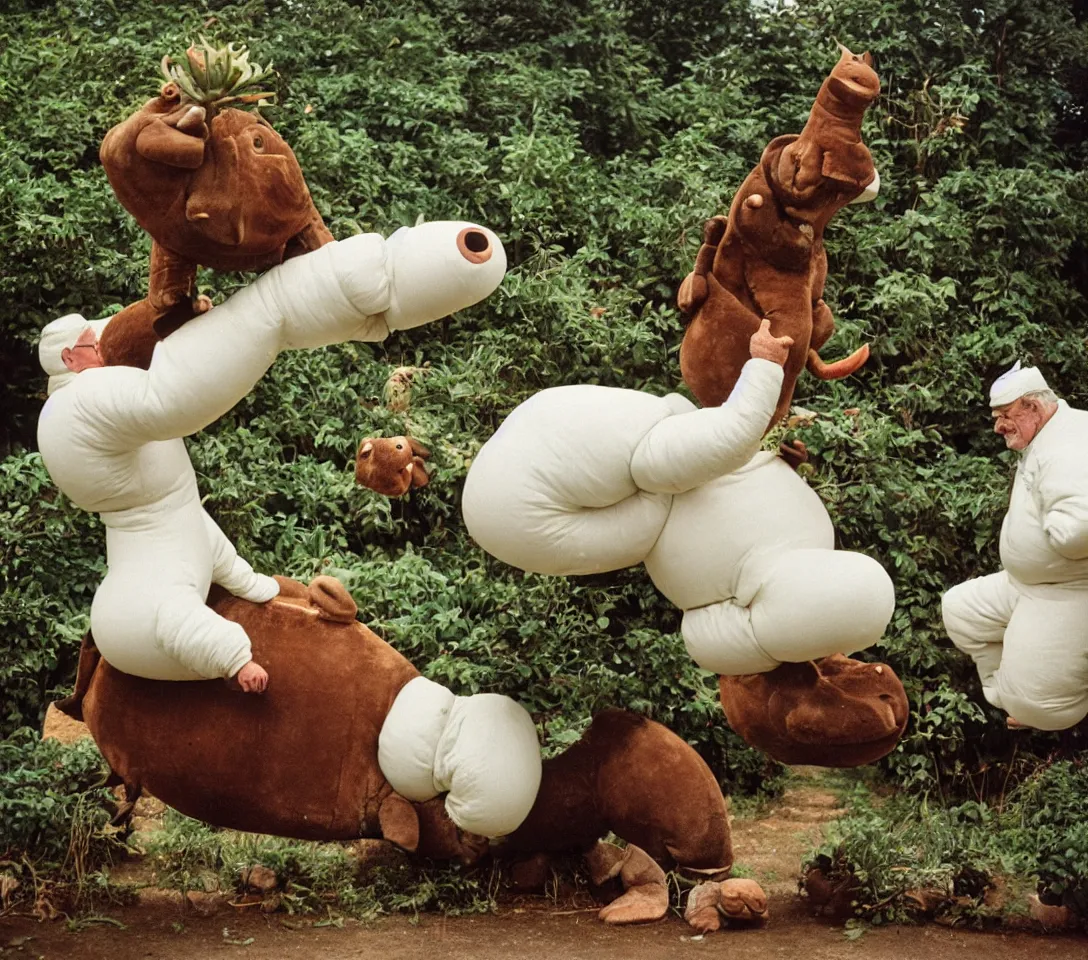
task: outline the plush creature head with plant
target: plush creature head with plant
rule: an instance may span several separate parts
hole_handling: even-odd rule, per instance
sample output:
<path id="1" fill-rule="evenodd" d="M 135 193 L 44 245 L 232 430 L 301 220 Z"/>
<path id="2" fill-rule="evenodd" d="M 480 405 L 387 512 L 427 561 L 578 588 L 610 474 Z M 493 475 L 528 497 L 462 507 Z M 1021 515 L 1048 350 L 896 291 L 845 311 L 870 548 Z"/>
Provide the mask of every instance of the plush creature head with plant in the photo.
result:
<path id="1" fill-rule="evenodd" d="M 333 240 L 315 208 L 301 170 L 290 147 L 260 114 L 239 108 L 270 102 L 275 95 L 263 88 L 272 71 L 250 62 L 247 47 L 236 43 L 216 48 L 204 40 L 188 49 L 184 64 L 163 58 L 161 94 L 107 133 L 100 150 L 101 160 L 116 197 L 153 239 L 148 298 L 126 308 L 112 320 L 99 345 L 103 363 L 147 367 L 156 341 L 211 306 L 210 300 L 194 296 L 197 265 L 220 270 L 259 270 Z"/>

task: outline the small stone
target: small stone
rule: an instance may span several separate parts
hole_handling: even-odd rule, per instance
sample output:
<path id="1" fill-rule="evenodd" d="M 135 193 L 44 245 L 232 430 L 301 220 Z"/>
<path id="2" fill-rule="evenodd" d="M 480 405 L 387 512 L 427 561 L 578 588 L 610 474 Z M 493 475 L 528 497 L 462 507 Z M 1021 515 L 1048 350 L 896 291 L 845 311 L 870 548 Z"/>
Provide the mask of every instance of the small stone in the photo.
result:
<path id="1" fill-rule="evenodd" d="M 263 865 L 255 865 L 242 871 L 241 879 L 244 887 L 263 894 L 268 894 L 278 886 L 278 877 L 272 869 Z"/>
<path id="2" fill-rule="evenodd" d="M 184 902 L 193 913 L 200 917 L 212 917 L 218 912 L 225 899 L 221 893 L 209 893 L 193 890 L 185 892 Z"/>

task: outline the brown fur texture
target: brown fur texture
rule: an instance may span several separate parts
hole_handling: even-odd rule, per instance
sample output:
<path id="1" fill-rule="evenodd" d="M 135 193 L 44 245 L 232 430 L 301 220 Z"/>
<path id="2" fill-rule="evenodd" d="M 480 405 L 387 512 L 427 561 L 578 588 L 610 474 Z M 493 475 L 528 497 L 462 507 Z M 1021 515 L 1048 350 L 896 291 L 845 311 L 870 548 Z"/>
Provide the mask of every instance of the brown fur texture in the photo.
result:
<path id="1" fill-rule="evenodd" d="M 86 722 L 109 764 L 133 801 L 142 788 L 182 812 L 218 826 L 316 840 L 384 837 L 424 856 L 474 862 L 489 849 L 485 839 L 460 831 L 445 814 L 441 798 L 413 805 L 393 793 L 377 762 L 377 737 L 397 693 L 419 672 L 404 658 L 357 621 L 339 622 L 347 590 L 320 577 L 307 588 L 290 578 L 278 578 L 282 595 L 265 604 L 253 604 L 216 589 L 209 602 L 218 613 L 244 626 L 252 640 L 254 659 L 268 669 L 271 683 L 263 697 L 241 695 L 219 680 L 184 682 L 151 681 L 119 673 L 101 659 L 89 638 L 83 643 L 75 694 L 57 707 Z M 725 875 L 733 863 L 726 802 L 709 768 L 688 744 L 657 723 L 622 711 L 608 710 L 596 715 L 583 739 L 559 756 L 545 761 L 540 791 L 526 822 L 499 846 L 503 856 L 590 851 L 610 830 L 661 860 L 709 876 Z M 625 867 L 627 879 L 641 884 L 651 869 L 640 859 Z M 327 596 L 343 595 L 330 606 Z"/>
<path id="2" fill-rule="evenodd" d="M 333 239 L 315 208 L 301 170 L 291 149 L 261 116 L 231 107 L 213 113 L 183 96 L 175 84 L 166 83 L 160 95 L 105 134 L 99 156 L 116 196 L 153 240 L 148 296 L 113 317 L 101 336 L 100 348 L 105 364 L 148 367 L 155 343 L 212 305 L 205 297 L 194 301 L 197 265 L 225 271 L 265 269 L 293 255 L 320 247 Z"/>
<path id="3" fill-rule="evenodd" d="M 358 622 L 338 622 L 321 616 L 321 607 L 304 598 L 279 597 L 260 605 L 220 594 L 211 601 L 215 611 L 245 627 L 252 641 L 254 659 L 268 670 L 271 680 L 264 696 L 247 696 L 231 690 L 223 681 L 157 682 L 122 674 L 97 657 L 92 644 L 82 651 L 76 695 L 83 717 L 111 768 L 133 790 L 144 788 L 181 812 L 219 826 L 305 839 L 330 840 L 383 836 L 412 851 L 417 845 L 419 829 L 412 806 L 394 792 L 379 770 L 377 757 L 378 735 L 397 693 L 419 673 L 407 660 Z"/>
<path id="4" fill-rule="evenodd" d="M 405 435 L 391 438 L 366 438 L 360 444 L 356 455 L 355 472 L 356 482 L 388 497 L 401 497 L 411 489 L 426 486 L 430 479 L 424 461 L 430 457 L 430 451 L 416 440 Z"/>
<path id="5" fill-rule="evenodd" d="M 768 901 L 765 893 L 754 880 L 737 878 L 718 882 L 704 883 L 693 889 L 689 895 L 685 909 L 684 918 L 690 925 L 702 934 L 719 930 L 723 916 L 726 920 L 763 924 L 769 919 Z"/>
<path id="6" fill-rule="evenodd" d="M 545 761 L 537 801 L 521 826 L 501 843 L 503 857 L 543 853 L 586 853 L 609 831 L 648 852 L 653 859 L 703 872 L 727 873 L 733 860 L 727 808 L 719 785 L 707 765 L 692 747 L 660 724 L 627 712 L 613 709 L 596 714 L 583 738 L 562 754 Z"/>
<path id="7" fill-rule="evenodd" d="M 901 681 L 887 664 L 864 663 L 838 654 L 813 662 L 783 665 L 767 673 L 718 678 L 722 705 L 730 726 L 749 744 L 782 763 L 840 767 L 853 767 L 871 763 L 891 752 L 905 730 L 909 717 L 909 704 Z"/>
<path id="8" fill-rule="evenodd" d="M 861 194 L 877 173 L 868 150 L 861 140 L 860 127 L 866 108 L 879 96 L 880 84 L 868 54 L 854 55 L 844 48 L 841 58 L 821 87 L 802 134 L 776 137 L 765 149 L 760 160 L 736 193 L 728 216 L 708 220 L 693 272 L 683 281 L 678 298 L 680 308 L 693 317 L 682 344 L 680 359 L 685 382 L 703 406 L 719 406 L 729 395 L 749 354 L 749 341 L 764 317 L 770 319 L 772 335 L 793 337 L 779 401 L 771 424 L 779 421 L 788 410 L 798 376 L 805 367 L 824 380 L 849 375 L 866 361 L 869 348 L 863 347 L 846 360 L 827 366 L 818 352 L 835 330 L 832 314 L 822 298 L 827 270 L 822 233 L 833 214 Z"/>

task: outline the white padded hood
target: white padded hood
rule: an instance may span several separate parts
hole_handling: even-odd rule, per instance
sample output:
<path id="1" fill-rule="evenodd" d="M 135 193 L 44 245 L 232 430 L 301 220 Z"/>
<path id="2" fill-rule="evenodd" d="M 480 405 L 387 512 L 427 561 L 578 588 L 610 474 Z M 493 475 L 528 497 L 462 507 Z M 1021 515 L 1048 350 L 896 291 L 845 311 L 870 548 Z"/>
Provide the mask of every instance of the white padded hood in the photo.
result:
<path id="1" fill-rule="evenodd" d="M 445 808 L 456 825 L 463 830 L 485 837 L 501 837 L 514 831 L 526 817 L 534 804 L 541 780 L 541 760 L 536 730 L 528 712 L 509 697 L 489 693 L 460 698 L 439 684 L 419 676 L 408 683 L 397 696 L 380 732 L 378 759 L 383 774 L 396 791 L 410 801 L 421 802 L 446 792 Z"/>

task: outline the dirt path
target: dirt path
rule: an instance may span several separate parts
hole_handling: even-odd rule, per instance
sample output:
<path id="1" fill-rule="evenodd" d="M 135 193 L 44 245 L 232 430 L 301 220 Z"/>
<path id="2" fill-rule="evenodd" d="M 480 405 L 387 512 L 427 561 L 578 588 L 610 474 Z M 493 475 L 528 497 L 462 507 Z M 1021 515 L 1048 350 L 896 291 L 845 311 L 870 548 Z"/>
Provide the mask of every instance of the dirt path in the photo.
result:
<path id="1" fill-rule="evenodd" d="M 563 909 L 540 898 L 505 901 L 496 915 L 455 918 L 425 915 L 416 922 L 400 916 L 365 926 L 347 920 L 340 928 L 282 916 L 240 915 L 230 909 L 206 920 L 182 913 L 177 895 L 151 894 L 141 904 L 110 912 L 125 928 L 98 922 L 72 933 L 63 922 L 40 924 L 27 920 L 0 920 L 0 959 L 11 960 L 196 960 L 237 957 L 241 960 L 418 960 L 472 957 L 478 960 L 644 960 L 728 956 L 754 960 L 1025 960 L 1081 960 L 1088 955 L 1088 938 L 1081 936 L 1035 936 L 1023 933 L 976 933 L 937 926 L 870 929 L 850 940 L 842 928 L 814 918 L 796 889 L 801 860 L 829 821 L 841 814 L 837 798 L 816 776 L 793 785 L 764 815 L 734 821 L 734 848 L 739 871 L 758 880 L 770 896 L 771 920 L 763 929 L 732 929 L 699 938 L 676 915 L 645 927 L 608 928 L 595 918 L 595 908 Z"/>

